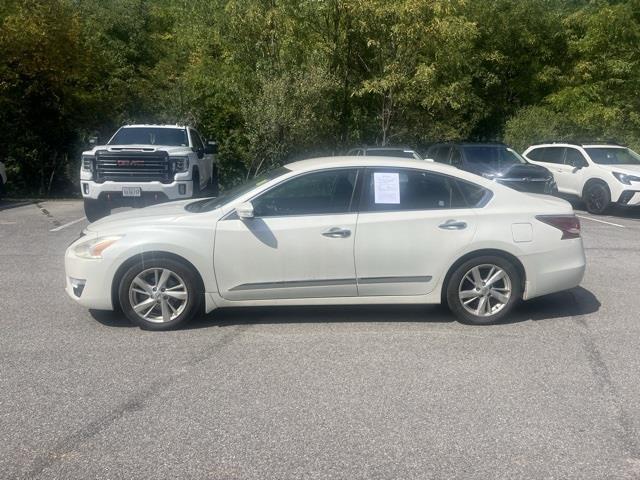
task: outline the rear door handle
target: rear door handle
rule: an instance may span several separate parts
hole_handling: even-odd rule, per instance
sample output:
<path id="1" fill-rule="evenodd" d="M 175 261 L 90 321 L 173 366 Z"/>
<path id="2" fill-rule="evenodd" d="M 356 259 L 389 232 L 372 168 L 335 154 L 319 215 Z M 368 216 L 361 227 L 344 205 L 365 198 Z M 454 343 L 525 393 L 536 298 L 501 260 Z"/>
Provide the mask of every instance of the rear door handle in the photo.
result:
<path id="1" fill-rule="evenodd" d="M 338 227 L 334 227 L 322 233 L 322 235 L 327 237 L 334 238 L 346 238 L 350 236 L 351 234 L 351 230 Z"/>
<path id="2" fill-rule="evenodd" d="M 440 225 L 439 224 L 439 228 L 447 230 L 461 230 L 466 228 L 467 227 L 467 223 L 462 221 L 451 220 L 447 220 L 446 222 Z"/>

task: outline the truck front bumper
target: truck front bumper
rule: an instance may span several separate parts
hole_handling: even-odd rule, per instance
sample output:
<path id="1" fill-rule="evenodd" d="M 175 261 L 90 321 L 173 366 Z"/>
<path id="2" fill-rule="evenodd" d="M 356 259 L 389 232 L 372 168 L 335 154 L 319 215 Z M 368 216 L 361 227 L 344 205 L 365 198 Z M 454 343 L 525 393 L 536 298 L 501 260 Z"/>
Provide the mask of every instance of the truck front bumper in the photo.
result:
<path id="1" fill-rule="evenodd" d="M 166 184 L 158 181 L 148 182 L 120 182 L 106 181 L 102 183 L 97 183 L 90 180 L 81 180 L 81 189 L 84 199 L 103 200 L 130 205 L 139 202 L 145 203 L 150 202 L 158 202 L 170 200 L 188 199 L 192 197 L 193 193 L 193 182 L 190 180 L 179 180 Z M 141 197 L 124 197 L 122 194 L 123 187 L 139 187 L 141 191 Z"/>

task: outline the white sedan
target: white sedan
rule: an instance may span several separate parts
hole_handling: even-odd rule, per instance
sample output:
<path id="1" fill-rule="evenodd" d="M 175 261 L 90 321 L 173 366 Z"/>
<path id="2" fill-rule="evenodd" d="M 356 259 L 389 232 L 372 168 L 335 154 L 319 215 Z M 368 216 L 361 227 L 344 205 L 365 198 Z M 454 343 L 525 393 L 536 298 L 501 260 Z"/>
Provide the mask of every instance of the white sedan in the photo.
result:
<path id="1" fill-rule="evenodd" d="M 504 318 L 518 301 L 578 286 L 584 274 L 585 258 L 578 220 L 568 202 L 548 196 L 522 193 L 450 166 L 395 158 L 332 157 L 295 162 L 246 183 L 217 198 L 168 203 L 112 215 L 86 227 L 84 235 L 68 247 L 65 259 L 67 293 L 75 300 L 90 309 L 121 309 L 132 322 L 146 329 L 163 330 L 182 324 L 200 313 L 230 306 L 357 304 L 434 304 L 445 302 L 463 323 L 488 324 Z"/>

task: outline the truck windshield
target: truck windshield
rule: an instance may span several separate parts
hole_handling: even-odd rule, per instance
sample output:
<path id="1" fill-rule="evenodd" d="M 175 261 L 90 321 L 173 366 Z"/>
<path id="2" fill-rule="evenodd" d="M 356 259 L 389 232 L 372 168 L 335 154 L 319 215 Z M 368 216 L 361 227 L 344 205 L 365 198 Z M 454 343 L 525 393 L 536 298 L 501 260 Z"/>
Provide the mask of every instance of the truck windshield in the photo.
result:
<path id="1" fill-rule="evenodd" d="M 150 145 L 173 146 L 188 146 L 188 140 L 185 128 L 170 128 L 148 127 L 126 127 L 120 129 L 107 144 L 112 145 Z"/>

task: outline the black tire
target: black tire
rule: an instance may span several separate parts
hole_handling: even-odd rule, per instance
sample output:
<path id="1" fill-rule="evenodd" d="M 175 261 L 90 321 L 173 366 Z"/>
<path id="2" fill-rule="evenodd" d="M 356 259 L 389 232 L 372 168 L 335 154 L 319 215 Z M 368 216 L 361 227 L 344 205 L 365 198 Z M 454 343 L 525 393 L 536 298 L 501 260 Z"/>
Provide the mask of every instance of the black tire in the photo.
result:
<path id="1" fill-rule="evenodd" d="M 194 170 L 193 175 L 193 186 L 192 191 L 193 189 L 192 196 L 194 198 L 198 198 L 200 195 L 200 179 L 199 172 L 198 170 Z"/>
<path id="2" fill-rule="evenodd" d="M 611 195 L 608 186 L 603 182 L 593 182 L 587 185 L 583 193 L 583 200 L 588 212 L 597 215 L 605 214 L 611 205 Z"/>
<path id="3" fill-rule="evenodd" d="M 170 258 L 159 258 L 136 263 L 129 267 L 120 280 L 118 287 L 118 297 L 121 309 L 128 319 L 134 324 L 145 330 L 160 331 L 173 329 L 188 322 L 196 316 L 200 310 L 201 299 L 202 295 L 200 284 L 196 272 L 184 263 Z M 130 293 L 130 288 L 137 277 L 155 269 L 167 270 L 176 275 L 177 283 L 181 281 L 184 285 L 187 294 L 186 303 L 183 309 L 177 308 L 178 314 L 175 318 L 171 318 L 167 321 L 160 319 L 153 320 L 154 316 L 159 317 L 163 315 L 161 304 L 162 298 L 156 299 L 156 304 L 151 303 L 147 306 L 154 306 L 149 315 L 150 319 L 145 319 L 134 310 Z M 162 292 L 158 292 L 159 297 L 163 297 Z M 164 297 L 169 301 L 174 301 L 174 299 Z M 174 308 L 179 304 L 174 303 Z M 148 300 L 152 300 L 150 296 Z"/>
<path id="4" fill-rule="evenodd" d="M 481 325 L 493 324 L 505 318 L 522 297 L 522 279 L 518 269 L 512 262 L 500 256 L 487 255 L 473 258 L 458 266 L 449 278 L 446 288 L 446 297 L 449 308 L 462 323 Z M 491 267 L 496 267 L 502 270 L 508 279 L 508 284 L 504 277 L 493 284 L 497 290 L 492 292 L 490 288 L 483 285 L 480 290 L 476 292 L 473 285 L 468 276 L 476 266 L 483 279 L 489 279 L 491 272 Z M 510 294 L 506 303 L 499 302 L 492 294 L 504 293 L 504 288 L 508 285 L 510 289 Z M 465 307 L 459 291 L 477 293 L 477 300 L 473 297 L 469 297 L 469 302 Z M 475 314 L 469 310 L 479 310 L 482 297 L 486 297 L 482 306 L 490 305 L 484 315 Z M 490 310 L 496 310 L 492 315 Z M 500 303 L 503 307 L 497 308 Z"/>
<path id="5" fill-rule="evenodd" d="M 212 169 L 212 175 L 209 182 L 210 186 L 209 190 L 211 195 L 217 197 L 219 194 L 218 172 L 218 169 L 216 165 L 214 165 Z"/>
<path id="6" fill-rule="evenodd" d="M 85 215 L 90 222 L 94 222 L 109 215 L 111 213 L 111 209 L 105 202 L 98 200 L 84 199 L 84 207 Z"/>
<path id="7" fill-rule="evenodd" d="M 0 178 L 0 199 L 2 199 L 4 195 L 5 191 L 5 189 L 3 181 L 1 177 Z"/>

